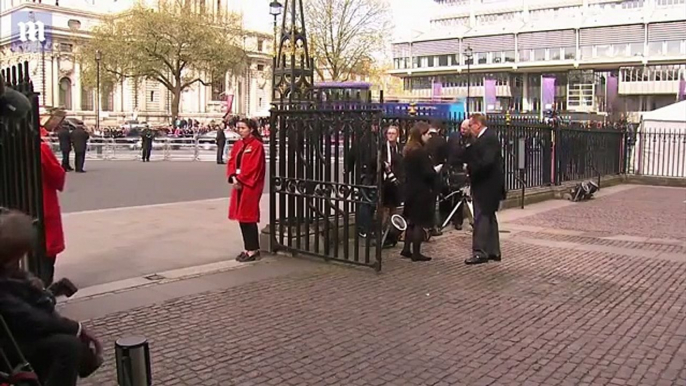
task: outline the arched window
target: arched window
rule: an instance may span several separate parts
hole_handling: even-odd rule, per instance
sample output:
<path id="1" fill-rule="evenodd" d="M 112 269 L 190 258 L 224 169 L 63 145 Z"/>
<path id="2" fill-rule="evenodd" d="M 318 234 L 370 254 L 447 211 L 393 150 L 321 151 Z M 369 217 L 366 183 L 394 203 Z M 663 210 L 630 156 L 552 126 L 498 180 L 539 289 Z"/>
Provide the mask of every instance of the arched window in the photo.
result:
<path id="1" fill-rule="evenodd" d="M 59 102 L 60 106 L 67 110 L 72 110 L 72 81 L 67 77 L 63 77 L 59 82 Z"/>

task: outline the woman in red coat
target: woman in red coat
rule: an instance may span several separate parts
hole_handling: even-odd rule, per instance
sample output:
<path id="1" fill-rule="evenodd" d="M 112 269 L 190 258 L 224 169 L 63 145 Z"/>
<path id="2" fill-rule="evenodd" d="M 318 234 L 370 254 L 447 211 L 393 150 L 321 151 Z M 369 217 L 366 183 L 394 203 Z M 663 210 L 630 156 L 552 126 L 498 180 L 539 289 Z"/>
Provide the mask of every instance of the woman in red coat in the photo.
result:
<path id="1" fill-rule="evenodd" d="M 255 121 L 248 119 L 242 119 L 237 124 L 237 129 L 241 139 L 233 145 L 227 167 L 227 173 L 228 181 L 233 187 L 230 198 L 229 219 L 238 221 L 243 237 L 245 250 L 235 259 L 240 262 L 249 262 L 257 260 L 260 256 L 259 234 L 257 224 L 260 219 L 260 201 L 264 187 L 266 164 L 264 147 Z"/>
<path id="2" fill-rule="evenodd" d="M 46 142 L 41 142 L 42 187 L 43 189 L 43 205 L 46 245 L 46 257 L 43 265 L 40 271 L 40 276 L 47 288 L 53 281 L 54 277 L 54 269 L 57 255 L 65 250 L 65 244 L 61 216 L 61 211 L 58 196 L 58 191 L 60 192 L 64 189 L 66 173 L 50 148 Z"/>

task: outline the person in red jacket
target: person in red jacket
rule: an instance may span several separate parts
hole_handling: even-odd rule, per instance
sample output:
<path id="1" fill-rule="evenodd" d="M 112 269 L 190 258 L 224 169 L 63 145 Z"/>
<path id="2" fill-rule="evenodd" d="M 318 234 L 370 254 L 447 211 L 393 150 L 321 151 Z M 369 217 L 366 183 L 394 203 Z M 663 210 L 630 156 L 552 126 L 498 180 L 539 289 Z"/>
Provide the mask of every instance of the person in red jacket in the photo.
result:
<path id="1" fill-rule="evenodd" d="M 230 196 L 229 219 L 238 221 L 243 237 L 245 250 L 235 259 L 240 262 L 249 262 L 257 260 L 260 256 L 259 234 L 257 224 L 260 219 L 260 201 L 264 187 L 266 164 L 264 147 L 255 121 L 248 119 L 242 119 L 237 124 L 237 129 L 242 138 L 233 145 L 227 167 L 227 175 L 229 184 L 233 184 L 233 188 Z"/>
<path id="2" fill-rule="evenodd" d="M 46 254 L 40 272 L 40 277 L 44 282 L 46 287 L 53 283 L 54 277 L 54 269 L 57 255 L 65 250 L 65 244 L 58 193 L 63 191 L 66 177 L 66 173 L 50 148 L 49 144 L 45 142 L 41 142 L 41 155 L 42 177 L 44 222 L 46 245 Z M 46 134 L 45 130 L 41 130 L 42 134 Z"/>

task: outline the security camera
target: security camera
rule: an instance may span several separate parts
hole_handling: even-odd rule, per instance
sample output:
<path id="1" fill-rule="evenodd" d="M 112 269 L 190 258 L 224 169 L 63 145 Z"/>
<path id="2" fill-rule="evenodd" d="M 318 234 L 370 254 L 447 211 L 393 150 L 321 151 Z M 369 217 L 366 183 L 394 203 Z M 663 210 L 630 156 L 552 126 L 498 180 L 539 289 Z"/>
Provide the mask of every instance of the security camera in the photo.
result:
<path id="1" fill-rule="evenodd" d="M 32 108 L 30 101 L 24 94 L 13 89 L 5 85 L 4 80 L 0 76 L 0 116 L 20 119 L 25 117 Z"/>

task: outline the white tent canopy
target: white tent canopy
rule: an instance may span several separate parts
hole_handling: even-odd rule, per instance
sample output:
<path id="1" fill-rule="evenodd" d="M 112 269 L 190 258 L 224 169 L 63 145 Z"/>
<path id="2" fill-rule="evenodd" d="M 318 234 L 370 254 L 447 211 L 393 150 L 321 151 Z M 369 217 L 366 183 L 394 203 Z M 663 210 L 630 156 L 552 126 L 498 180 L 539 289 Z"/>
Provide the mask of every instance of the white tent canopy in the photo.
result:
<path id="1" fill-rule="evenodd" d="M 686 173 L 686 100 L 684 100 L 643 114 L 642 121 L 635 138 L 634 146 L 631 163 L 634 172 L 641 175 L 684 178 Z"/>

